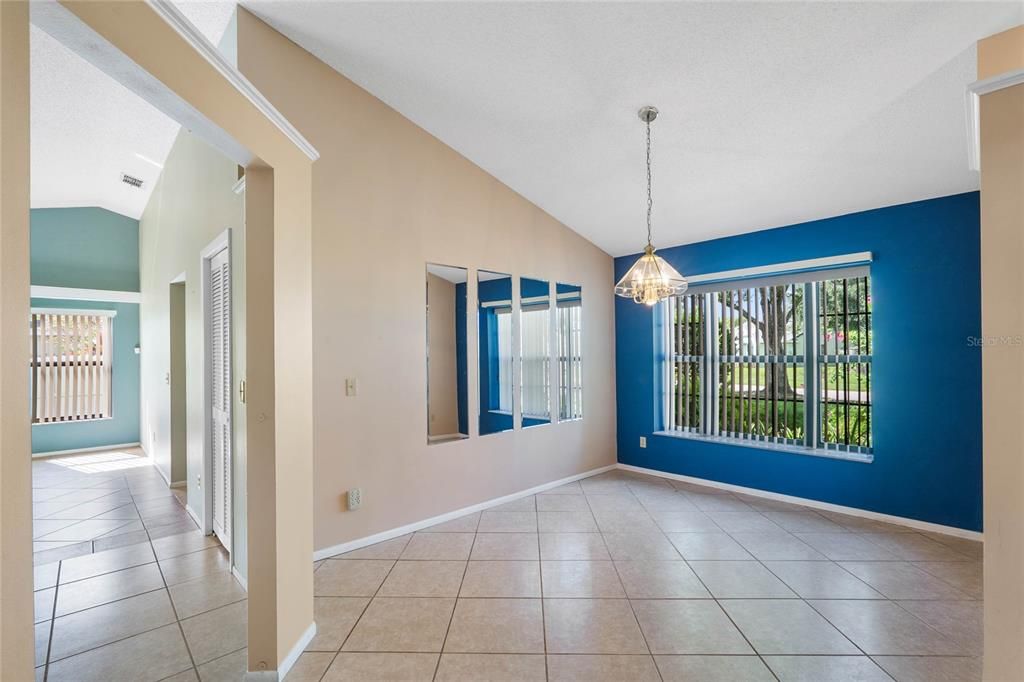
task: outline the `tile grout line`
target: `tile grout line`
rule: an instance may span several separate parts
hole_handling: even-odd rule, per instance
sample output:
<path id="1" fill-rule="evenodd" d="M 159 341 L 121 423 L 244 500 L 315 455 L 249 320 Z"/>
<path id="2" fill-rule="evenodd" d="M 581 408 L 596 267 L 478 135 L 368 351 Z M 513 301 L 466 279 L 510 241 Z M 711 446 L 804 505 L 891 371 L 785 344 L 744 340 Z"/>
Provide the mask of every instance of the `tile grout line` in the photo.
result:
<path id="1" fill-rule="evenodd" d="M 603 544 L 609 555 L 610 560 L 626 602 L 628 606 L 643 640 L 643 641 L 660 681 L 664 679 L 662 674 L 651 649 L 649 643 L 637 616 L 635 609 L 623 583 L 617 565 L 616 565 L 610 549 L 607 544 L 604 532 L 598 523 L 590 500 L 588 495 L 581 483 L 581 488 L 583 491 L 583 495 L 591 515 L 593 517 Z M 627 490 L 630 494 L 641 506 L 645 513 L 647 513 L 646 509 L 632 491 L 626 483 Z"/>
<path id="2" fill-rule="evenodd" d="M 697 579 L 708 593 L 722 614 L 727 618 L 734 628 L 744 640 L 757 657 L 768 672 L 777 680 L 780 678 L 764 659 L 762 655 L 752 643 L 725 608 L 721 604 L 719 599 L 706 584 L 679 549 L 672 543 L 666 532 L 655 521 L 655 525 L 657 526 L 659 531 L 664 538 L 673 548 L 690 571 Z M 732 538 L 724 528 L 722 530 L 727 536 Z M 707 515 L 707 513 L 700 510 L 703 514 Z M 655 664 L 657 667 L 657 661 L 655 658 Z M 642 501 L 640 506 L 643 506 Z M 714 524 L 714 519 L 711 519 Z M 629 487 L 627 482 L 627 489 Z M 660 667 L 659 672 L 660 675 Z"/>
<path id="3" fill-rule="evenodd" d="M 414 534 L 410 534 L 410 537 L 406 544 L 398 554 L 397 558 L 392 560 L 392 564 L 379 584 L 365 605 L 349 631 L 345 636 L 330 662 L 319 679 L 322 680 L 334 664 L 338 657 L 342 652 L 345 645 L 351 637 L 359 623 L 379 593 L 381 588 L 398 562 L 401 556 Z M 316 598 L 314 584 L 314 608 Z"/>
<path id="4" fill-rule="evenodd" d="M 482 517 L 482 512 L 478 517 L 476 527 L 474 531 L 472 542 L 464 564 L 463 573 L 453 604 L 452 613 L 450 614 L 444 637 L 442 640 L 438 658 L 435 664 L 434 671 L 431 679 L 436 680 L 442 658 L 452 623 L 454 619 L 454 614 L 457 609 L 462 587 L 464 582 L 473 548 L 474 548 Z"/>
<path id="5" fill-rule="evenodd" d="M 197 664 L 186 636 L 174 602 L 171 597 L 165 574 L 161 565 L 148 528 L 143 523 L 143 529 L 147 536 L 150 549 L 153 553 L 166 593 L 169 604 L 170 603 L 173 615 L 192 665 L 193 672 L 199 677 Z M 132 493 L 132 502 L 141 520 L 141 514 L 138 509 L 138 505 Z M 180 501 L 177 501 L 175 496 L 176 501 L 180 506 Z"/>
<path id="6" fill-rule="evenodd" d="M 57 601 L 60 585 L 60 574 L 63 561 L 58 562 L 56 581 L 54 587 L 54 598 L 51 613 L 49 632 L 47 642 L 47 650 L 44 662 L 44 671 L 43 682 L 46 682 L 48 677 L 50 660 L 53 643 L 53 637 L 56 617 Z"/>
<path id="7" fill-rule="evenodd" d="M 543 570 L 543 559 L 540 540 L 539 515 L 540 511 L 537 502 L 536 495 L 532 496 L 536 521 L 538 558 L 537 563 L 539 581 L 541 614 L 542 635 L 544 670 L 545 680 L 550 681 L 550 673 L 548 659 L 548 651 L 546 627 L 546 615 L 544 591 Z"/>

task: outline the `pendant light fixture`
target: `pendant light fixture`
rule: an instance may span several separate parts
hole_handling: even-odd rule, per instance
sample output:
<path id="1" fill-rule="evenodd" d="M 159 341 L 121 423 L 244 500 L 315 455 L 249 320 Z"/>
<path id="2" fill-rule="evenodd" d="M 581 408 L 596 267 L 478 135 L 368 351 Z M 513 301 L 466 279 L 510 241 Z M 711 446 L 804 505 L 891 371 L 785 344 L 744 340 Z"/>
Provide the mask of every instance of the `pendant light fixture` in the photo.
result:
<path id="1" fill-rule="evenodd" d="M 642 255 L 616 285 L 614 294 L 651 306 L 668 297 L 681 294 L 686 291 L 688 285 L 684 277 L 661 257 L 656 255 L 652 242 L 652 209 L 653 205 L 651 185 L 651 124 L 656 118 L 659 112 L 654 106 L 645 106 L 638 111 L 639 118 L 646 124 L 647 215 L 647 244 Z"/>

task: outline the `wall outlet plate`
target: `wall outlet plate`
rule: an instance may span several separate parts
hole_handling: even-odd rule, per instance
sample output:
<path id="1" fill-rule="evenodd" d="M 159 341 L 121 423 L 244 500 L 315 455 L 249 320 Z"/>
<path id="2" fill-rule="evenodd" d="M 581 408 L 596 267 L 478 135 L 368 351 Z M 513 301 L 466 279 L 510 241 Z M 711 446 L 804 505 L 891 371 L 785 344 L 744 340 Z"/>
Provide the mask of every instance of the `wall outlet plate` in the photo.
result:
<path id="1" fill-rule="evenodd" d="M 361 505 L 361 489 L 357 488 L 347 490 L 347 506 L 349 511 L 358 509 Z"/>
<path id="2" fill-rule="evenodd" d="M 640 448 L 646 448 L 647 446 L 647 441 L 646 437 L 642 436 L 640 438 Z"/>

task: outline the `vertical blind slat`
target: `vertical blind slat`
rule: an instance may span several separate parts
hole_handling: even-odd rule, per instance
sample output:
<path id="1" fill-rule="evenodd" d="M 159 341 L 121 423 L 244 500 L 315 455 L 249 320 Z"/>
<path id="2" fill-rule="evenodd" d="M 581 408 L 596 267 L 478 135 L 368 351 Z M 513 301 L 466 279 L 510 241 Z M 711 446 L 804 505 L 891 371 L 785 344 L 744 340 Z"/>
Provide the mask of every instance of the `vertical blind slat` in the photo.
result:
<path id="1" fill-rule="evenodd" d="M 31 398 L 33 423 L 77 421 L 111 416 L 112 328 L 111 317 L 104 315 L 35 312 L 31 318 Z"/>

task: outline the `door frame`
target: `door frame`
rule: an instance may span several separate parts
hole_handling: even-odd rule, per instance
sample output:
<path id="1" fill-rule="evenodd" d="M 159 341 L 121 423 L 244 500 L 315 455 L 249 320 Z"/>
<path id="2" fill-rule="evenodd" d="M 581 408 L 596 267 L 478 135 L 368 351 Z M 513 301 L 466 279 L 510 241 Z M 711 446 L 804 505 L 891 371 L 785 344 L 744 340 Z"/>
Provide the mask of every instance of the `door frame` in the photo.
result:
<path id="1" fill-rule="evenodd" d="M 233 276 L 233 262 L 231 248 L 231 229 L 227 228 L 211 241 L 200 253 L 200 276 L 202 292 L 203 348 L 203 365 L 201 377 L 203 408 L 203 440 L 202 475 L 200 486 L 203 500 L 202 531 L 205 536 L 213 533 L 213 498 L 214 494 L 213 475 L 213 435 L 210 425 L 212 418 L 211 386 L 208 378 L 212 363 L 210 342 L 211 332 L 211 306 L 209 284 L 212 259 L 224 249 L 228 251 L 229 276 Z M 232 456 L 232 465 L 229 474 L 231 478 L 231 523 L 234 527 L 234 469 Z M 232 427 L 234 423 L 233 406 L 233 388 L 234 374 L 232 366 L 232 398 L 228 406 Z M 233 325 L 233 306 L 229 304 L 229 325 Z M 233 546 L 225 548 L 229 554 L 229 560 L 233 566 Z M 234 356 L 233 348 L 234 334 L 231 334 L 232 344 L 230 354 L 232 365 Z M 231 532 L 231 544 L 233 545 L 234 532 Z M 232 455 L 234 441 L 232 432 Z M 229 287 L 229 291 L 233 291 L 233 287 Z"/>

